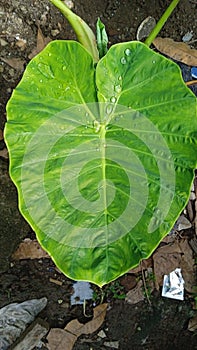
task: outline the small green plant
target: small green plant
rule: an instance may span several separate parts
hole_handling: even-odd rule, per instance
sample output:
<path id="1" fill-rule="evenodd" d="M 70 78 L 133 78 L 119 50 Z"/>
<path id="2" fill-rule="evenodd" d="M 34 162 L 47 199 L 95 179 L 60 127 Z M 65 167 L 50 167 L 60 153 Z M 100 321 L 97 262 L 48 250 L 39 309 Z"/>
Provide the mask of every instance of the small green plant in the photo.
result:
<path id="1" fill-rule="evenodd" d="M 117 280 L 110 283 L 99 290 L 97 286 L 97 290 L 94 290 L 93 295 L 93 302 L 98 303 L 103 303 L 104 301 L 108 302 L 113 300 L 116 299 L 120 300 L 125 299 L 126 296 L 124 288 L 118 280 Z"/>
<path id="2" fill-rule="evenodd" d="M 77 35 L 79 42 L 62 40 L 52 42 L 28 64 L 22 79 L 14 91 L 7 106 L 7 122 L 5 130 L 5 137 L 10 157 L 10 174 L 18 190 L 20 211 L 34 230 L 41 245 L 50 255 L 60 270 L 72 279 L 90 281 L 100 286 L 112 281 L 129 270 L 151 254 L 165 235 L 169 232 L 188 200 L 197 157 L 197 138 L 196 97 L 184 84 L 179 67 L 173 62 L 153 51 L 148 47 L 178 1 L 173 1 L 164 16 L 145 43 L 134 41 L 116 44 L 107 51 L 107 39 L 104 27 L 99 20 L 97 27 L 98 49 L 94 34 L 86 23 L 69 9 L 59 0 L 51 0 L 69 20 Z"/>

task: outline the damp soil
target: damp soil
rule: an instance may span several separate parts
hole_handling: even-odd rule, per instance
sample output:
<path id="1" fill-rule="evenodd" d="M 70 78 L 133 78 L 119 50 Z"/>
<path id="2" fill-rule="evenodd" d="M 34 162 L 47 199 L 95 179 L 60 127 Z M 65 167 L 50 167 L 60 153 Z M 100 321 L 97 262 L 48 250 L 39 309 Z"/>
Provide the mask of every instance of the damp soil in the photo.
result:
<path id="1" fill-rule="evenodd" d="M 18 211 L 17 193 L 15 187 L 10 179 L 8 170 L 9 166 L 7 159 L 0 157 L 0 299 L 0 307 L 12 302 L 20 302 L 30 299 L 46 296 L 48 300 L 47 307 L 41 312 L 40 317 L 48 322 L 50 326 L 63 328 L 71 320 L 77 318 L 82 322 L 87 322 L 90 318 L 85 317 L 82 306 L 70 306 L 70 298 L 73 282 L 60 273 L 49 258 L 42 259 L 14 261 L 11 256 L 23 238 L 34 238 L 34 233 Z M 104 341 L 119 341 L 119 350 L 142 349 L 197 349 L 197 334 L 189 332 L 187 328 L 189 320 L 194 312 L 192 308 L 192 299 L 190 295 L 186 295 L 184 302 L 161 298 L 161 294 L 159 290 L 151 295 L 151 305 L 147 299 L 134 305 L 129 305 L 123 300 L 119 300 L 109 294 L 108 299 L 109 305 L 105 322 L 102 327 L 106 335 L 104 340 L 95 334 L 80 337 L 75 345 L 73 350 L 108 349 L 114 349 L 114 347 L 104 345 Z M 39 25 L 43 35 L 52 39 L 75 39 L 75 35 L 67 22 L 59 12 L 47 1 L 28 0 L 25 2 L 21 0 L 0 0 L 0 129 L 3 130 L 6 120 L 6 104 L 13 90 L 20 80 L 26 65 L 29 61 L 29 55 L 36 46 L 36 39 Z M 73 10 L 78 14 L 95 30 L 95 24 L 98 17 L 105 23 L 109 38 L 109 45 L 124 41 L 135 40 L 137 28 L 147 16 L 151 16 L 158 20 L 171 1 L 115 0 L 104 1 L 89 0 L 83 1 L 75 0 Z M 196 21 L 197 7 L 197 1 L 182 0 L 161 31 L 161 36 L 180 41 L 187 32 L 193 32 L 193 39 L 197 39 L 197 25 Z M 22 66 L 16 68 L 7 64 L 6 59 L 15 58 L 22 60 Z M 93 303 L 91 301 L 87 306 L 86 313 L 92 314 Z M 188 77 L 191 69 L 182 65 L 182 69 Z M 5 147 L 4 141 L 0 140 L 0 150 Z M 197 49 L 197 42 L 193 42 L 193 47 Z M 56 280 L 59 284 L 52 282 Z"/>

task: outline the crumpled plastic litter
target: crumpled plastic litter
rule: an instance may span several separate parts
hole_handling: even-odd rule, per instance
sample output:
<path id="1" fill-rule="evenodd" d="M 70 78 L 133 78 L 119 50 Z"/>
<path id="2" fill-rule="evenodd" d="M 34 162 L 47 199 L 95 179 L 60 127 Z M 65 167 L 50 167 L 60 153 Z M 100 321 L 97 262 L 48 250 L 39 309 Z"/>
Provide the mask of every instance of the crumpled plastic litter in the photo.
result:
<path id="1" fill-rule="evenodd" d="M 191 69 L 191 73 L 192 77 L 197 79 L 197 67 L 192 67 Z"/>
<path id="2" fill-rule="evenodd" d="M 47 303 L 47 298 L 43 298 L 39 299 L 34 299 L 30 300 L 20 303 L 14 303 L 7 305 L 0 309 L 0 350 L 6 350 L 21 334 L 26 328 L 28 324 L 30 324 L 35 318 L 38 313 L 44 309 Z"/>
<path id="3" fill-rule="evenodd" d="M 92 299 L 93 295 L 93 290 L 92 290 L 90 285 L 89 282 L 79 281 L 73 284 L 74 293 L 71 296 L 71 305 L 83 304 L 85 300 L 87 300 Z"/>
<path id="4" fill-rule="evenodd" d="M 184 300 L 184 280 L 181 273 L 181 269 L 180 268 L 176 268 L 176 269 L 169 274 L 170 275 L 164 275 L 163 285 L 162 292 L 162 296 L 165 297 L 173 299 L 182 300 Z"/>

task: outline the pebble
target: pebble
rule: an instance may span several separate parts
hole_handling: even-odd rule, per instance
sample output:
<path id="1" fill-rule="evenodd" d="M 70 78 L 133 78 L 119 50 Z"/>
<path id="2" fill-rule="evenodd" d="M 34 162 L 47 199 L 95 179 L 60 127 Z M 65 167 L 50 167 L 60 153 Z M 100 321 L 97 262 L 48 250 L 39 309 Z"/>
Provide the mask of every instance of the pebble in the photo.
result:
<path id="1" fill-rule="evenodd" d="M 189 33 L 189 31 L 182 37 L 182 41 L 184 42 L 188 42 L 192 39 L 193 35 L 193 33 L 191 30 Z"/>
<path id="2" fill-rule="evenodd" d="M 100 331 L 99 331 L 98 335 L 97 333 L 98 337 L 102 338 L 106 338 L 106 335 L 104 331 L 102 330 Z"/>
<path id="3" fill-rule="evenodd" d="M 108 347 L 115 349 L 119 349 L 119 341 L 111 341 L 107 342 L 104 342 L 104 344 L 107 348 Z"/>
<path id="4" fill-rule="evenodd" d="M 192 225 L 191 224 L 189 220 L 183 215 L 181 215 L 177 221 L 176 223 L 177 225 L 177 231 L 179 231 L 191 228 Z"/>

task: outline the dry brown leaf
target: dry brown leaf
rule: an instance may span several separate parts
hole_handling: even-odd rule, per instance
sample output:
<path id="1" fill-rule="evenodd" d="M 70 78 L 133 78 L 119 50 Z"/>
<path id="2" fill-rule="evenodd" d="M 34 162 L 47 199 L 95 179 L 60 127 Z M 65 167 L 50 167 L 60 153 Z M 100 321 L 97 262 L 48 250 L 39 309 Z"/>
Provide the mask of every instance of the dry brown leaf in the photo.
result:
<path id="1" fill-rule="evenodd" d="M 101 304 L 94 309 L 94 315 L 93 319 L 85 324 L 80 323 L 77 319 L 73 320 L 67 324 L 67 326 L 63 329 L 65 330 L 55 329 L 51 329 L 47 337 L 48 343 L 48 349 L 51 350 L 72 350 L 73 347 L 78 337 L 82 334 L 89 334 L 94 332 L 101 326 L 104 321 L 106 313 L 107 308 L 107 304 Z"/>
<path id="2" fill-rule="evenodd" d="M 8 153 L 7 148 L 2 149 L 4 150 L 0 150 L 0 157 L 7 159 L 8 159 Z"/>
<path id="3" fill-rule="evenodd" d="M 142 269 L 145 270 L 149 267 L 152 267 L 152 257 L 150 257 L 150 258 L 142 260 L 138 266 L 128 271 L 129 274 L 134 274 L 138 273 L 142 271 Z"/>
<path id="4" fill-rule="evenodd" d="M 34 57 L 45 48 L 45 46 L 52 40 L 48 37 L 45 37 L 42 32 L 39 26 L 38 29 L 37 38 L 37 42 L 36 49 L 35 47 L 29 55 L 28 58 L 31 59 Z"/>
<path id="5" fill-rule="evenodd" d="M 180 248 L 182 252 L 182 258 L 180 263 L 180 267 L 182 270 L 183 280 L 184 278 L 185 284 L 185 289 L 188 290 L 186 291 L 191 293 L 193 292 L 193 288 L 196 282 L 195 279 L 196 274 L 195 267 L 195 261 L 193 257 L 193 253 L 191 248 L 187 240 L 181 240 L 179 244 L 180 244 Z"/>
<path id="6" fill-rule="evenodd" d="M 24 67 L 25 61 L 20 59 L 21 58 L 10 58 L 8 59 L 1 57 L 2 62 L 3 61 L 11 67 L 15 69 L 15 70 L 22 71 L 24 70 Z"/>
<path id="7" fill-rule="evenodd" d="M 168 274 L 173 271 L 178 267 L 181 268 L 183 277 L 185 282 L 185 288 L 188 292 L 192 292 L 195 281 L 195 262 L 192 255 L 192 250 L 189 245 L 187 240 L 182 240 L 179 242 L 176 241 L 172 244 L 168 244 L 164 246 L 157 249 L 153 256 L 154 266 L 155 284 L 157 291 L 161 285 L 162 287 L 163 281 L 163 276 Z"/>
<path id="8" fill-rule="evenodd" d="M 139 302 L 144 300 L 145 298 L 142 287 L 143 287 L 143 283 L 142 280 L 140 280 L 135 288 L 134 288 L 128 292 L 126 296 L 125 301 L 130 304 L 135 304 Z"/>
<path id="9" fill-rule="evenodd" d="M 66 327 L 64 329 L 70 333 L 74 334 L 74 335 L 78 336 L 82 334 L 89 334 L 94 332 L 101 326 L 104 321 L 106 313 L 107 307 L 107 303 L 99 305 L 94 309 L 94 315 L 93 319 L 85 324 L 81 324 L 78 320 L 74 320 L 68 323 Z"/>
<path id="10" fill-rule="evenodd" d="M 28 259 L 34 259 L 49 258 L 49 255 L 42 249 L 37 240 L 26 239 L 22 242 L 21 242 L 18 248 L 12 256 L 12 258 L 17 260 Z"/>
<path id="11" fill-rule="evenodd" d="M 168 274 L 174 270 L 175 268 L 179 267 L 181 260 L 181 250 L 179 245 L 177 241 L 172 244 L 167 244 L 157 249 L 155 253 L 153 255 L 154 268 L 155 284 L 156 289 L 159 290 L 159 287 L 162 286 L 163 282 L 163 276 Z"/>
<path id="12" fill-rule="evenodd" d="M 77 338 L 76 336 L 67 332 L 65 332 L 65 330 L 58 328 L 52 328 L 49 333 L 47 337 L 48 344 L 47 345 L 48 349 L 51 350 L 72 350 Z"/>
<path id="13" fill-rule="evenodd" d="M 197 331 L 197 315 L 196 315 L 189 320 L 188 329 L 189 331 L 193 332 Z"/>
<path id="14" fill-rule="evenodd" d="M 162 53 L 176 60 L 184 63 L 190 66 L 197 66 L 197 50 L 189 48 L 191 47 L 185 43 L 181 42 L 176 42 L 173 40 L 174 39 L 157 37 L 153 42 L 154 46 Z"/>

